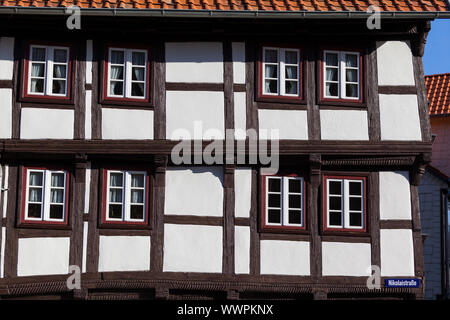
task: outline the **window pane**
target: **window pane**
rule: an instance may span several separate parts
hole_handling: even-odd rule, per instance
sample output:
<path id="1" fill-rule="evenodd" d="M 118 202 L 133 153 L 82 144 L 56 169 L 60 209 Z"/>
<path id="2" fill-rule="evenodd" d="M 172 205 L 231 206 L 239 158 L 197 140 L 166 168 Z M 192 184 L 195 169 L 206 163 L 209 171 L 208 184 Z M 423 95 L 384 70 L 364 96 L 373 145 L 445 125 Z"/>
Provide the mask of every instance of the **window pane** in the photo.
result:
<path id="1" fill-rule="evenodd" d="M 54 65 L 53 76 L 55 78 L 61 78 L 65 79 L 66 77 L 66 66 L 64 65 Z"/>
<path id="2" fill-rule="evenodd" d="M 122 201 L 122 189 L 110 189 L 110 202 L 121 203 Z"/>
<path id="3" fill-rule="evenodd" d="M 269 209 L 268 212 L 268 222 L 271 223 L 281 223 L 281 210 L 277 209 Z"/>
<path id="4" fill-rule="evenodd" d="M 265 61 L 263 62 L 267 62 L 278 63 L 277 52 L 277 50 L 273 50 L 267 49 L 269 50 L 265 50 Z"/>
<path id="5" fill-rule="evenodd" d="M 289 195 L 289 208 L 296 208 L 300 209 L 301 207 L 301 195 Z"/>
<path id="6" fill-rule="evenodd" d="M 142 205 L 131 205 L 130 210 L 130 218 L 133 219 L 138 219 L 142 220 L 144 217 L 144 206 Z"/>
<path id="7" fill-rule="evenodd" d="M 42 188 L 29 188 L 29 197 L 28 201 L 31 202 L 42 202 Z"/>
<path id="8" fill-rule="evenodd" d="M 54 187 L 64 187 L 64 173 L 52 173 L 51 176 L 51 186 Z"/>
<path id="9" fill-rule="evenodd" d="M 141 52 L 133 52 L 132 55 L 132 64 L 135 65 L 145 65 L 145 53 Z"/>
<path id="10" fill-rule="evenodd" d="M 53 219 L 63 219 L 63 206 L 61 205 L 50 205 L 50 218 Z"/>
<path id="11" fill-rule="evenodd" d="M 346 96 L 349 97 L 358 97 L 358 88 L 357 84 L 346 84 Z"/>
<path id="12" fill-rule="evenodd" d="M 288 64 L 298 64 L 297 52 L 295 51 L 286 51 L 285 54 L 285 63 Z"/>
<path id="13" fill-rule="evenodd" d="M 109 207 L 109 218 L 113 218 L 120 219 L 122 218 L 122 205 L 118 204 L 110 204 Z"/>
<path id="14" fill-rule="evenodd" d="M 144 186 L 144 175 L 142 174 L 132 174 L 131 177 L 131 187 L 136 187 L 143 188 Z"/>
<path id="15" fill-rule="evenodd" d="M 357 61 L 357 55 L 353 54 L 346 54 L 345 57 L 345 63 L 346 67 L 357 67 L 358 62 Z"/>
<path id="16" fill-rule="evenodd" d="M 110 173 L 110 186 L 115 187 L 122 187 L 123 185 L 123 174 L 121 173 Z"/>
<path id="17" fill-rule="evenodd" d="M 28 204 L 28 217 L 33 218 L 41 218 L 41 204 Z"/>
<path id="18" fill-rule="evenodd" d="M 144 89 L 144 83 L 132 83 L 132 91 L 131 95 L 137 97 L 141 97 L 145 96 Z"/>
<path id="19" fill-rule="evenodd" d="M 329 215 L 330 220 L 329 221 L 329 225 L 334 226 L 340 226 L 342 225 L 342 221 L 341 219 L 342 215 L 341 212 L 330 212 Z"/>
<path id="20" fill-rule="evenodd" d="M 32 63 L 31 74 L 32 77 L 44 77 L 44 74 L 45 64 L 41 63 Z"/>
<path id="21" fill-rule="evenodd" d="M 362 209 L 362 198 L 356 198 L 350 197 L 349 200 L 350 201 L 349 206 L 351 211 L 361 211 Z"/>
<path id="22" fill-rule="evenodd" d="M 331 66 L 338 66 L 338 54 L 334 53 L 326 53 L 325 61 L 326 65 Z"/>
<path id="23" fill-rule="evenodd" d="M 144 191 L 142 190 L 131 190 L 131 203 L 144 203 Z"/>
<path id="24" fill-rule="evenodd" d="M 286 74 L 285 75 L 286 79 L 297 79 L 297 67 L 295 66 L 288 66 L 284 69 L 286 70 Z"/>
<path id="25" fill-rule="evenodd" d="M 278 92 L 278 88 L 277 81 L 275 80 L 265 80 L 265 91 L 268 93 L 276 93 Z"/>
<path id="26" fill-rule="evenodd" d="M 326 68 L 326 80 L 329 81 L 338 81 L 338 69 L 336 68 Z"/>
<path id="27" fill-rule="evenodd" d="M 360 182 L 349 182 L 349 189 L 350 195 L 357 195 L 361 196 L 362 194 L 362 183 Z"/>
<path id="28" fill-rule="evenodd" d="M 132 80 L 143 81 L 144 81 L 145 77 L 145 69 L 143 68 L 137 67 L 133 67 L 132 70 Z"/>
<path id="29" fill-rule="evenodd" d="M 265 77 L 268 78 L 278 78 L 278 76 L 277 65 L 265 65 Z"/>
<path id="30" fill-rule="evenodd" d="M 124 68 L 121 66 L 111 66 L 111 73 L 110 78 L 114 80 L 123 80 L 123 72 Z"/>
<path id="31" fill-rule="evenodd" d="M 297 210 L 289 210 L 289 223 L 292 224 L 300 224 L 302 223 L 301 218 L 301 211 Z"/>
<path id="32" fill-rule="evenodd" d="M 53 203 L 63 203 L 64 201 L 64 190 L 62 189 L 52 189 L 51 192 L 51 200 L 49 200 Z"/>
<path id="33" fill-rule="evenodd" d="M 281 190 L 281 179 L 275 178 L 268 178 L 268 190 L 271 192 L 280 192 Z"/>
<path id="34" fill-rule="evenodd" d="M 350 219 L 349 223 L 350 225 L 351 226 L 361 226 L 362 228 L 362 213 L 358 212 L 351 212 L 349 213 Z"/>
<path id="35" fill-rule="evenodd" d="M 292 193 L 301 193 L 301 183 L 302 181 L 298 179 L 289 179 L 289 192 Z"/>
<path id="36" fill-rule="evenodd" d="M 111 84 L 110 91 L 113 95 L 117 95 L 122 96 L 123 94 L 123 82 L 119 81 L 111 81 Z"/>
<path id="37" fill-rule="evenodd" d="M 65 94 L 65 87 L 66 81 L 64 80 L 53 80 L 52 93 L 57 94 Z"/>
<path id="38" fill-rule="evenodd" d="M 342 199 L 343 198 L 339 197 L 330 196 L 329 199 L 329 210 L 342 210 Z"/>
<path id="39" fill-rule="evenodd" d="M 54 62 L 66 63 L 67 61 L 67 50 L 61 49 L 55 49 L 54 52 Z"/>
<path id="40" fill-rule="evenodd" d="M 44 80 L 42 79 L 32 79 L 31 82 L 31 89 L 30 91 L 34 93 L 43 93 L 44 91 Z"/>
<path id="41" fill-rule="evenodd" d="M 327 83 L 326 86 L 326 96 L 332 96 L 337 97 L 338 95 L 338 87 L 337 83 Z"/>
<path id="42" fill-rule="evenodd" d="M 268 207 L 275 208 L 281 208 L 281 194 L 269 194 L 268 197 Z"/>
<path id="43" fill-rule="evenodd" d="M 112 50 L 111 53 L 111 60 L 110 62 L 114 64 L 123 64 L 124 62 L 124 52 L 122 51 Z"/>
<path id="44" fill-rule="evenodd" d="M 296 81 L 286 81 L 285 86 L 285 93 L 288 94 L 297 94 L 298 92 L 297 93 L 298 82 Z"/>
<path id="45" fill-rule="evenodd" d="M 349 82 L 358 82 L 358 71 L 354 69 L 347 69 L 346 72 L 346 81 Z"/>
<path id="46" fill-rule="evenodd" d="M 341 181 L 329 181 L 329 194 L 337 195 L 341 195 Z"/>
<path id="47" fill-rule="evenodd" d="M 44 48 L 32 48 L 32 60 L 35 61 L 45 61 L 45 55 L 46 49 Z"/>
<path id="48" fill-rule="evenodd" d="M 43 184 L 43 173 L 41 172 L 30 172 L 29 183 L 30 186 L 42 186 Z"/>

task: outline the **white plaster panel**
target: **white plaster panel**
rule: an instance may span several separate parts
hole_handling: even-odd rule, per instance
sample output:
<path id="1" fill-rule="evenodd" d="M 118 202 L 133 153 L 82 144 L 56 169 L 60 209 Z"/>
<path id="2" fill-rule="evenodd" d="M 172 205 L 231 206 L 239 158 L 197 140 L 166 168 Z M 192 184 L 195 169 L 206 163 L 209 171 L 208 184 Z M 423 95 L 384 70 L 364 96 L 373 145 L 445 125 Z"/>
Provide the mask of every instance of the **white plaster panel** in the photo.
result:
<path id="1" fill-rule="evenodd" d="M 204 83 L 223 83 L 223 52 L 222 43 L 218 42 L 169 42 L 165 44 L 166 68 L 166 82 L 181 82 Z"/>
<path id="2" fill-rule="evenodd" d="M 92 70 L 93 50 L 93 40 L 86 40 L 86 82 L 87 84 L 91 84 L 92 82 Z"/>
<path id="3" fill-rule="evenodd" d="M 3 278 L 4 276 L 4 260 L 5 250 L 6 232 L 6 227 L 2 227 L 1 238 L 0 257 L 0 278 Z"/>
<path id="4" fill-rule="evenodd" d="M 246 92 L 234 92 L 234 116 L 235 138 L 237 140 L 246 140 L 246 113 L 247 109 L 246 104 Z"/>
<path id="5" fill-rule="evenodd" d="M 216 226 L 186 225 L 165 224 L 164 229 L 164 248 L 163 271 L 168 272 L 195 272 L 218 273 L 222 273 L 222 255 L 223 247 L 222 243 L 223 239 L 222 227 Z"/>
<path id="6" fill-rule="evenodd" d="M 102 139 L 136 139 L 136 140 L 153 139 L 153 121 L 154 114 L 152 110 L 138 110 L 122 109 L 102 108 Z"/>
<path id="7" fill-rule="evenodd" d="M 412 232 L 411 230 L 401 229 L 380 229 L 381 263 L 381 276 L 414 276 L 414 254 Z"/>
<path id="8" fill-rule="evenodd" d="M 87 244 L 88 238 L 89 222 L 85 221 L 87 222 L 83 222 L 83 242 L 82 261 L 82 271 L 83 273 L 86 272 L 87 256 Z"/>
<path id="9" fill-rule="evenodd" d="M 21 139 L 73 139 L 74 127 L 74 111 L 72 110 L 53 109 L 35 108 L 22 108 L 21 113 L 21 118 L 20 135 Z"/>
<path id="10" fill-rule="evenodd" d="M 232 44 L 232 48 L 233 70 L 233 82 L 239 84 L 245 84 L 246 73 L 245 70 L 245 42 L 233 42 Z"/>
<path id="11" fill-rule="evenodd" d="M 100 236 L 99 245 L 99 272 L 126 271 L 146 271 L 150 270 L 150 237 L 146 236 Z"/>
<path id="12" fill-rule="evenodd" d="M 270 139 L 270 137 L 275 138 L 272 134 L 276 134 L 270 130 L 279 130 L 279 139 L 304 140 L 308 140 L 307 111 L 301 110 L 258 110 L 259 124 L 259 139 Z"/>
<path id="13" fill-rule="evenodd" d="M 86 90 L 85 93 L 85 139 L 91 139 L 92 135 L 92 121 L 92 108 L 92 91 L 90 90 Z"/>
<path id="14" fill-rule="evenodd" d="M 261 274 L 295 275 L 310 275 L 310 246 L 309 242 L 303 241 L 268 240 L 262 240 L 260 243 L 260 264 Z"/>
<path id="15" fill-rule="evenodd" d="M 13 76 L 14 53 L 14 38 L 10 37 L 0 37 L 0 80 L 12 80 Z"/>
<path id="16" fill-rule="evenodd" d="M 379 97 L 380 117 L 381 137 L 382 140 L 422 140 L 419 114 L 418 109 L 417 95 L 390 95 L 380 94 Z"/>
<path id="17" fill-rule="evenodd" d="M 369 140 L 368 129 L 368 120 L 366 111 L 354 110 L 320 110 L 321 139 L 326 140 Z"/>
<path id="18" fill-rule="evenodd" d="M 322 274 L 326 276 L 368 276 L 372 273 L 370 271 L 371 263 L 371 247 L 370 243 L 351 243 L 329 242 L 322 242 Z"/>
<path id="19" fill-rule="evenodd" d="M 237 274 L 250 274 L 250 227 L 242 226 L 236 226 L 235 229 L 235 272 Z"/>
<path id="20" fill-rule="evenodd" d="M 165 179 L 165 215 L 185 215 L 208 216 L 223 216 L 223 167 L 210 167 L 171 167 L 167 168 Z"/>
<path id="21" fill-rule="evenodd" d="M 184 139 L 223 139 L 224 135 L 224 96 L 223 92 L 191 91 L 166 91 L 166 133 L 168 139 L 179 140 L 181 135 Z"/>
<path id="22" fill-rule="evenodd" d="M 18 254 L 17 275 L 20 276 L 47 275 L 66 274 L 69 272 L 69 262 L 70 238 L 55 237 L 53 238 L 23 238 L 18 240 Z"/>
<path id="23" fill-rule="evenodd" d="M 10 139 L 12 135 L 12 97 L 12 89 L 6 88 L 0 88 L 0 100 L 1 104 L 0 113 L 0 139 Z M 0 68 L 1 70 L 1 65 Z"/>
<path id="24" fill-rule="evenodd" d="M 378 85 L 415 85 L 412 59 L 412 55 L 409 41 L 386 41 L 384 42 L 377 42 L 377 61 Z"/>
<path id="25" fill-rule="evenodd" d="M 399 171 L 395 172 L 387 171 L 381 171 L 379 174 L 380 206 L 380 219 L 407 220 L 411 220 L 411 205 L 410 190 L 409 173 L 406 171 Z"/>
<path id="26" fill-rule="evenodd" d="M 87 166 L 85 172 L 85 189 L 84 208 L 84 213 L 87 214 L 89 213 L 90 201 L 90 194 L 91 174 L 91 162 L 87 162 Z"/>
<path id="27" fill-rule="evenodd" d="M 235 191 L 235 217 L 250 217 L 251 199 L 252 191 L 251 193 L 252 181 L 252 170 L 249 168 L 235 168 L 235 179 L 234 183 Z"/>

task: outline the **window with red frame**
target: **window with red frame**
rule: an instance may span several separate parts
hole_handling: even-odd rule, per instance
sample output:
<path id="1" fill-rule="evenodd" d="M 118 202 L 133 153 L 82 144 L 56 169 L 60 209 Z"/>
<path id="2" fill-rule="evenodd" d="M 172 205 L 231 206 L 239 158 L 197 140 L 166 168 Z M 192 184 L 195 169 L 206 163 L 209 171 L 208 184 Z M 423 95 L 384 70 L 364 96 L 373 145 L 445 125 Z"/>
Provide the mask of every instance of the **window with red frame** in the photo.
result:
<path id="1" fill-rule="evenodd" d="M 105 190 L 104 217 L 102 222 L 109 223 L 132 223 L 143 224 L 147 222 L 148 200 L 148 191 L 149 183 L 147 172 L 143 171 L 109 170 L 105 170 L 104 174 Z"/>
<path id="2" fill-rule="evenodd" d="M 361 56 L 360 52 L 325 50 L 323 52 L 322 79 L 322 99 L 339 100 L 343 99 L 348 100 L 361 101 L 361 89 L 362 85 L 361 72 Z"/>
<path id="3" fill-rule="evenodd" d="M 324 218 L 325 230 L 339 230 L 362 231 L 366 230 L 366 208 L 365 204 L 366 198 L 366 177 L 351 177 L 325 176 L 324 181 L 324 189 L 325 187 L 324 198 L 325 216 Z"/>
<path id="4" fill-rule="evenodd" d="M 24 168 L 24 203 L 23 222 L 38 223 L 64 223 L 67 221 L 69 182 L 69 176 L 67 171 L 61 170 L 53 170 L 29 168 Z"/>
<path id="5" fill-rule="evenodd" d="M 70 76 L 71 63 L 70 60 L 70 47 L 58 46 L 34 45 L 29 45 L 28 59 L 26 62 L 26 71 L 25 88 L 24 92 L 25 96 L 64 98 L 69 96 Z"/>
<path id="6" fill-rule="evenodd" d="M 261 85 L 260 94 L 263 97 L 282 97 L 299 98 L 301 91 L 301 81 L 300 77 L 301 73 L 300 66 L 300 49 L 294 48 L 262 47 L 262 54 L 261 78 L 260 87 Z"/>
<path id="7" fill-rule="evenodd" d="M 304 229 L 305 227 L 304 216 L 304 180 L 302 177 L 294 176 L 263 176 L 263 228 L 283 228 Z"/>
<path id="8" fill-rule="evenodd" d="M 142 49 L 133 49 L 127 48 L 109 47 L 107 54 L 104 95 L 106 100 L 116 100 L 147 101 L 149 97 L 149 65 L 148 58 L 149 54 L 148 50 Z"/>

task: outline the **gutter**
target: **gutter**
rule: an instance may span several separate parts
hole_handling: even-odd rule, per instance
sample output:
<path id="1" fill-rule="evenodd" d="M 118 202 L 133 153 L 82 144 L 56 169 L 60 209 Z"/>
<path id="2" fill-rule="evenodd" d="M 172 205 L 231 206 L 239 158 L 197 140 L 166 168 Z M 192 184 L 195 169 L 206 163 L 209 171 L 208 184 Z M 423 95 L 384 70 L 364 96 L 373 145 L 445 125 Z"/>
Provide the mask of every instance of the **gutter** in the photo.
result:
<path id="1" fill-rule="evenodd" d="M 374 13 L 359 11 L 333 11 L 321 12 L 299 11 L 286 11 L 232 10 L 213 10 L 169 9 L 138 9 L 132 8 L 128 9 L 122 8 L 80 8 L 81 14 L 85 16 L 91 16 L 102 17 L 106 16 L 123 17 L 161 17 L 204 18 L 241 18 L 264 19 L 275 19 L 279 18 L 284 19 L 366 19 Z M 68 15 L 66 7 L 19 7 L 0 7 L 0 14 L 21 15 Z M 426 19 L 445 18 L 450 19 L 450 11 L 426 12 L 383 12 L 379 15 L 384 19 Z"/>

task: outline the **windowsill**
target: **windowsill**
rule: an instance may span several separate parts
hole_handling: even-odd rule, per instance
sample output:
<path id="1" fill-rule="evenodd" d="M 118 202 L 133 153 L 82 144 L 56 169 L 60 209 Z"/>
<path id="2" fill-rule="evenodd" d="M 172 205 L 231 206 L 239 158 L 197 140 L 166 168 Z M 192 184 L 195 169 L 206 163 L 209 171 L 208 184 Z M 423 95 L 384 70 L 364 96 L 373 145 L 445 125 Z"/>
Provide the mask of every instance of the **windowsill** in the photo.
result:
<path id="1" fill-rule="evenodd" d="M 344 236 L 357 237 L 368 237 L 370 236 L 367 230 L 363 229 L 354 229 L 356 230 L 350 229 L 345 229 L 341 230 L 333 229 L 328 229 L 326 230 L 322 229 L 321 231 L 321 235 L 322 237 L 333 236 L 339 236 L 346 237 Z"/>
<path id="2" fill-rule="evenodd" d="M 306 105 L 306 100 L 302 97 L 278 96 L 280 95 L 275 96 L 265 95 L 259 95 L 256 99 L 257 102 L 264 102 L 268 103 L 273 102 L 271 103 L 290 104 L 295 104 Z"/>
<path id="3" fill-rule="evenodd" d="M 146 222 L 145 223 L 141 223 L 121 222 L 106 222 L 102 221 L 98 226 L 99 229 L 114 229 L 135 230 L 151 230 L 152 228 L 151 224 Z"/>
<path id="4" fill-rule="evenodd" d="M 20 221 L 17 226 L 18 228 L 33 229 L 42 229 L 61 230 L 72 230 L 72 227 L 68 224 L 66 222 L 62 223 L 42 222 L 38 222 Z"/>
<path id="5" fill-rule="evenodd" d="M 361 100 L 343 99 L 334 99 L 320 98 L 318 102 L 319 108 L 330 106 L 347 107 L 352 108 L 350 107 L 355 107 L 362 108 L 360 107 L 366 108 L 367 104 Z"/>
<path id="6" fill-rule="evenodd" d="M 74 101 L 72 97 L 68 97 L 48 96 L 49 95 L 43 96 L 38 96 L 29 95 L 25 96 L 21 96 L 19 100 L 22 102 L 38 103 L 49 104 L 49 107 L 52 107 L 52 105 L 70 105 L 74 107 Z"/>
<path id="7" fill-rule="evenodd" d="M 110 98 L 104 98 L 99 101 L 99 102 L 102 106 L 103 107 L 124 107 L 122 108 L 131 107 L 139 107 L 149 109 L 153 109 L 153 104 L 147 99 L 137 100 L 139 99 L 130 99 L 124 98 L 120 99 Z"/>
<path id="8" fill-rule="evenodd" d="M 306 229 L 306 227 L 283 226 L 261 226 L 259 232 L 262 233 L 283 234 L 295 234 L 310 235 L 309 230 Z"/>

